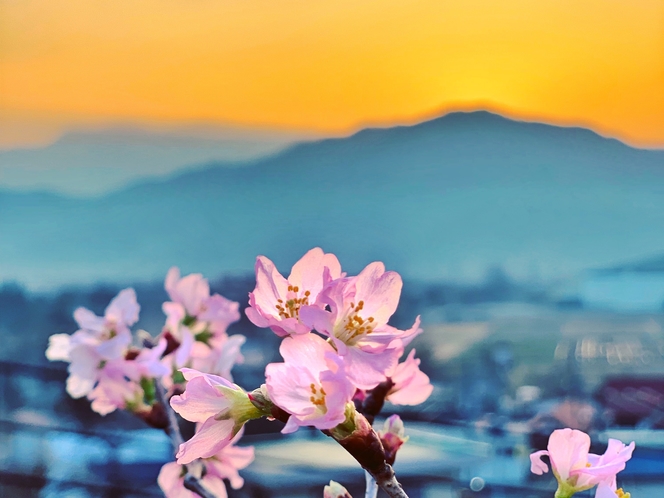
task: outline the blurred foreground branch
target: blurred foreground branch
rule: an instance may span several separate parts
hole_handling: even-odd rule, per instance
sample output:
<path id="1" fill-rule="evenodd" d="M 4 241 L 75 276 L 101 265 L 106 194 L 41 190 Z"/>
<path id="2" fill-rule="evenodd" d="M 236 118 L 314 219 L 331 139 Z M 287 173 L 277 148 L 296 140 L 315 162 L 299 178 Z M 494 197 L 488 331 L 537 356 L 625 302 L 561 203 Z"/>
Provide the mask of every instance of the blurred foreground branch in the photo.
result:
<path id="1" fill-rule="evenodd" d="M 179 425 L 175 413 L 171 408 L 168 402 L 166 392 L 161 382 L 157 379 L 156 384 L 156 393 L 159 401 L 163 406 L 168 418 L 168 427 L 167 431 L 172 443 L 174 454 L 176 454 L 180 446 L 184 441 L 180 432 Z M 197 460 L 186 466 L 187 472 L 184 479 L 184 487 L 203 498 L 217 498 L 214 494 L 210 493 L 202 484 L 200 480 L 203 468 L 202 464 Z"/>

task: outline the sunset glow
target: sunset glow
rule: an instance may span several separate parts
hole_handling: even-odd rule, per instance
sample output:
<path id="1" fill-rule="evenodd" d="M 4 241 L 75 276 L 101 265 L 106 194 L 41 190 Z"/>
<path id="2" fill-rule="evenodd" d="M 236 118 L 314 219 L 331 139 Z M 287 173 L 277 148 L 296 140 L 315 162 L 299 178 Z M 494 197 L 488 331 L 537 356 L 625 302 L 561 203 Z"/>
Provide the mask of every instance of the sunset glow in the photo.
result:
<path id="1" fill-rule="evenodd" d="M 543 0 L 467 1 L 415 0 L 408 2 L 393 0 L 243 0 L 112 0 L 0 0 L 0 148 L 49 140 L 70 128 L 132 123 L 141 125 L 207 123 L 314 130 L 327 134 L 346 133 L 363 126 L 413 122 L 454 109 L 492 108 L 511 116 L 562 124 L 579 124 L 639 146 L 664 146 L 664 0 Z"/>

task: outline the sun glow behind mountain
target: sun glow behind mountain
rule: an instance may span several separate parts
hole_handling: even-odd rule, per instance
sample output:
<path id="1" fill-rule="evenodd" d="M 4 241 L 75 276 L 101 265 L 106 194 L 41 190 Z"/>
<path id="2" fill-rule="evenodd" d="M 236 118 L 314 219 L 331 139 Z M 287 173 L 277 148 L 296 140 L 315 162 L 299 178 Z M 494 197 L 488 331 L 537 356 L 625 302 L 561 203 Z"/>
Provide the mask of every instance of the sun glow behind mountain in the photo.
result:
<path id="1" fill-rule="evenodd" d="M 49 142 L 67 130 L 128 123 L 146 126 L 205 122 L 318 131 L 328 134 L 343 134 L 367 124 L 387 125 L 417 121 L 453 108 L 490 108 L 515 116 L 556 123 L 580 124 L 640 146 L 662 146 L 664 135 L 664 1 L 549 0 L 461 1 L 417 0 L 406 3 L 397 0 L 279 1 L 173 0 L 115 1 L 59 0 L 0 1 L 0 148 Z"/>

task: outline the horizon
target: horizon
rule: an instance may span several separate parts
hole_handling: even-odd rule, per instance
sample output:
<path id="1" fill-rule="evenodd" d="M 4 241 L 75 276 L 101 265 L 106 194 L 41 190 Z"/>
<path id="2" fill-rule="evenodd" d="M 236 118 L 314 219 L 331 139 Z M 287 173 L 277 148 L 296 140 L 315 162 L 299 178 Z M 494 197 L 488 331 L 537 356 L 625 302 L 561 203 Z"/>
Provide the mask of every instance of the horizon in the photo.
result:
<path id="1" fill-rule="evenodd" d="M 140 127 L 131 123 L 103 128 L 68 130 L 49 144 L 32 147 L 18 147 L 0 151 L 0 190 L 19 193 L 48 193 L 74 198 L 92 198 L 102 196 L 152 180 L 166 179 L 194 170 L 210 166 L 223 167 L 247 165 L 279 154 L 294 146 L 328 140 L 343 140 L 368 130 L 383 130 L 415 127 L 461 114 L 477 115 L 486 114 L 517 123 L 549 126 L 554 128 L 589 131 L 601 139 L 615 140 L 632 149 L 660 151 L 664 148 L 639 147 L 624 141 L 621 137 L 604 134 L 600 131 L 577 124 L 561 124 L 509 115 L 493 109 L 459 109 L 428 117 L 416 122 L 399 123 L 383 126 L 366 126 L 346 134 L 320 134 L 279 130 L 236 128 L 214 125 L 194 125 Z M 92 169 L 82 164 L 58 166 L 49 159 L 43 159 L 41 164 L 29 164 L 20 156 L 36 152 L 48 153 L 53 147 L 68 146 L 65 154 L 75 155 L 80 153 L 76 146 L 83 148 L 96 145 L 114 147 L 120 158 Z M 124 149 L 144 146 L 152 149 L 137 152 L 151 157 L 153 165 L 122 165 L 122 159 L 127 153 Z M 171 155 L 166 158 L 162 156 L 159 147 L 185 151 L 181 159 Z M 37 170 L 41 175 L 35 176 Z"/>
<path id="2" fill-rule="evenodd" d="M 488 107 L 516 116 L 558 124 L 580 124 L 638 146 L 664 147 L 664 58 L 664 4 L 659 0 L 624 2 L 545 0 L 539 2 L 474 0 L 457 4 L 420 0 L 405 7 L 396 0 L 358 2 L 342 0 L 333 4 L 292 2 L 278 5 L 260 1 L 239 5 L 204 0 L 195 4 L 149 0 L 138 5 L 128 0 L 90 4 L 82 0 L 32 0 L 28 2 L 0 2 L 4 55 L 0 62 L 0 147 L 46 143 L 70 128 L 110 126 L 128 122 L 140 126 L 178 125 L 201 122 L 227 126 L 342 134 L 368 126 L 414 122 L 450 109 Z"/>

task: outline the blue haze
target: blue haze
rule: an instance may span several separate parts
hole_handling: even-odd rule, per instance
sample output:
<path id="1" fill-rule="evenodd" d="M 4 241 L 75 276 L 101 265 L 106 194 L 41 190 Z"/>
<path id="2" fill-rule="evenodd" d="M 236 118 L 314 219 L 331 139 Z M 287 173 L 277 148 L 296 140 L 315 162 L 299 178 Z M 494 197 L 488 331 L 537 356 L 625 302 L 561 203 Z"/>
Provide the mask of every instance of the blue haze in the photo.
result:
<path id="1" fill-rule="evenodd" d="M 664 151 L 640 150 L 583 129 L 513 121 L 487 112 L 455 113 L 414 126 L 364 130 L 350 137 L 300 144 L 275 155 L 236 166 L 213 164 L 160 180 L 149 180 L 99 198 L 79 199 L 44 193 L 0 192 L 0 278 L 17 280 L 35 288 L 104 280 L 120 282 L 161 278 L 172 264 L 181 266 L 184 272 L 201 271 L 209 275 L 251 271 L 257 253 L 271 257 L 285 271 L 306 250 L 317 245 L 338 254 L 347 271 L 355 271 L 371 260 L 379 259 L 410 278 L 474 280 L 483 278 L 488 268 L 499 265 L 518 278 L 559 278 L 579 271 L 664 252 Z"/>

